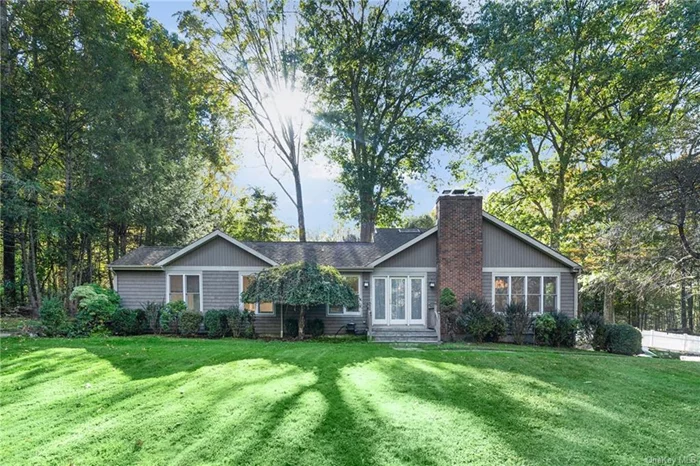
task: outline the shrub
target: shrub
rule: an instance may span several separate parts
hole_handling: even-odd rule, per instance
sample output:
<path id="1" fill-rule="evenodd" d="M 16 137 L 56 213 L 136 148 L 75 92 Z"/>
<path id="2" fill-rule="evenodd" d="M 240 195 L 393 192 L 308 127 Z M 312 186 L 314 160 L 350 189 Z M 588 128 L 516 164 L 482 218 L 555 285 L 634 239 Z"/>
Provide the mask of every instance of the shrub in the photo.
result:
<path id="1" fill-rule="evenodd" d="M 580 320 L 578 335 L 579 342 L 583 345 L 589 345 L 596 351 L 604 350 L 606 346 L 606 324 L 603 316 L 597 312 L 591 312 L 584 315 Z"/>
<path id="2" fill-rule="evenodd" d="M 576 332 L 579 324 L 577 319 L 573 319 L 565 314 L 558 312 L 553 312 L 540 315 L 535 319 L 535 339 L 538 344 L 543 345 L 559 347 L 563 346 L 570 347 L 574 347 L 576 340 Z"/>
<path id="3" fill-rule="evenodd" d="M 250 312 L 245 310 L 241 310 L 235 306 L 227 310 L 226 316 L 227 324 L 233 338 L 253 338 L 255 335 L 254 324 L 255 316 L 254 312 Z"/>
<path id="4" fill-rule="evenodd" d="M 199 332 L 200 326 L 203 320 L 203 315 L 199 312 L 186 310 L 180 315 L 179 319 L 179 323 L 178 330 L 180 335 L 187 336 L 195 336 Z"/>
<path id="5" fill-rule="evenodd" d="M 464 329 L 466 333 L 471 334 L 476 342 L 492 341 L 496 341 L 505 334 L 505 323 L 504 319 L 493 311 L 491 304 L 478 295 L 469 295 L 463 300 L 462 315 L 457 318 L 457 324 Z"/>
<path id="6" fill-rule="evenodd" d="M 626 324 L 610 324 L 606 326 L 606 347 L 607 351 L 615 354 L 634 355 L 639 354 L 641 350 L 642 335 L 637 329 L 630 325 Z"/>
<path id="7" fill-rule="evenodd" d="M 551 346 L 554 338 L 554 332 L 556 331 L 557 323 L 554 317 L 550 313 L 546 313 L 537 316 L 535 319 L 535 340 L 537 344 Z"/>
<path id="8" fill-rule="evenodd" d="M 513 338 L 514 344 L 523 345 L 525 334 L 531 325 L 533 320 L 531 312 L 527 310 L 525 304 L 521 303 L 511 303 L 505 307 L 504 311 L 507 327 Z"/>
<path id="9" fill-rule="evenodd" d="M 220 338 L 225 336 L 228 332 L 228 316 L 233 313 L 233 308 L 231 309 L 218 309 L 220 310 L 213 309 L 206 312 L 204 316 L 204 324 L 208 337 L 213 338 Z"/>
<path id="10" fill-rule="evenodd" d="M 575 342 L 576 332 L 579 324 L 577 319 L 573 319 L 561 312 L 550 313 L 556 322 L 556 326 L 552 335 L 552 345 L 558 347 L 571 347 L 575 346 Z"/>
<path id="11" fill-rule="evenodd" d="M 306 324 L 307 328 L 305 331 L 305 333 L 311 334 L 312 337 L 319 337 L 323 335 L 325 327 L 324 321 L 317 318 L 309 320 Z"/>
<path id="12" fill-rule="evenodd" d="M 39 312 L 41 323 L 41 332 L 47 336 L 59 336 L 67 334 L 67 315 L 62 300 L 57 297 L 51 297 L 43 299 Z"/>
<path id="13" fill-rule="evenodd" d="M 164 305 L 161 310 L 159 320 L 160 329 L 165 332 L 177 334 L 178 332 L 179 319 L 183 312 L 187 311 L 187 305 L 181 300 L 170 302 Z"/>
<path id="14" fill-rule="evenodd" d="M 289 318 L 285 319 L 284 326 L 284 335 L 293 338 L 298 338 L 298 320 L 293 318 Z"/>
<path id="15" fill-rule="evenodd" d="M 108 332 L 108 324 L 111 320 L 114 313 L 119 307 L 120 303 L 119 295 L 112 290 L 101 287 L 95 284 L 76 286 L 70 296 L 70 300 L 76 300 L 78 305 L 78 312 L 76 315 L 76 324 L 75 335 L 84 335 L 104 333 Z"/>
<path id="16" fill-rule="evenodd" d="M 118 308 L 113 315 L 110 324 L 111 331 L 116 335 L 137 335 L 142 334 L 148 325 L 145 312 L 141 309 L 134 309 Z"/>
<path id="17" fill-rule="evenodd" d="M 444 321 L 447 334 L 447 339 L 450 341 L 454 341 L 456 332 L 458 327 L 457 321 L 459 317 L 458 310 L 458 302 L 454 292 L 449 288 L 445 288 L 441 290 L 440 297 L 440 313 L 442 321 Z"/>
<path id="18" fill-rule="evenodd" d="M 162 303 L 151 302 L 147 302 L 142 304 L 142 308 L 144 312 L 147 324 L 151 331 L 155 334 L 160 334 L 160 319 L 161 311 L 163 307 Z"/>

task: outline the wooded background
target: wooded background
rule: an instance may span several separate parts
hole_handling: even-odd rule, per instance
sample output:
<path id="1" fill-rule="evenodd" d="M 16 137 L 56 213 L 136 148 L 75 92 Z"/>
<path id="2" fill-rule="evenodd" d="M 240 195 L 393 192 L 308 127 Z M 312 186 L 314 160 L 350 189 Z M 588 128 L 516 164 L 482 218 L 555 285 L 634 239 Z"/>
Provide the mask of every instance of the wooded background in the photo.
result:
<path id="1" fill-rule="evenodd" d="M 434 220 L 429 214 L 409 218 L 409 181 L 421 179 L 440 189 L 446 185 L 486 186 L 495 172 L 506 173 L 508 186 L 487 196 L 487 211 L 582 263 L 581 312 L 604 312 L 608 320 L 624 321 L 643 328 L 694 330 L 698 314 L 694 298 L 700 287 L 700 5 L 699 1 L 587 0 L 484 1 L 478 8 L 448 0 L 393 2 L 334 0 L 276 1 L 198 0 L 194 10 L 180 13 L 178 35 L 150 17 L 146 5 L 124 5 L 115 0 L 81 1 L 0 0 L 1 55 L 3 309 L 36 311 L 43 297 L 55 294 L 66 298 L 75 285 L 90 282 L 112 284 L 106 265 L 139 245 L 183 245 L 217 227 L 241 240 L 306 240 L 302 157 L 321 157 L 339 170 L 336 210 L 339 219 L 356 222 L 362 242 L 371 240 L 376 226 L 430 226 Z M 268 169 L 277 160 L 291 174 L 292 184 L 268 170 L 297 209 L 297 225 L 284 225 L 276 216 L 277 198 L 254 186 L 233 186 L 239 132 L 253 134 L 261 161 Z M 487 100 L 490 110 L 489 124 L 478 132 L 465 132 L 474 99 Z M 452 154 L 449 167 L 455 180 L 436 180 L 437 152 Z M 292 103 L 314 118 L 305 119 L 279 102 Z"/>

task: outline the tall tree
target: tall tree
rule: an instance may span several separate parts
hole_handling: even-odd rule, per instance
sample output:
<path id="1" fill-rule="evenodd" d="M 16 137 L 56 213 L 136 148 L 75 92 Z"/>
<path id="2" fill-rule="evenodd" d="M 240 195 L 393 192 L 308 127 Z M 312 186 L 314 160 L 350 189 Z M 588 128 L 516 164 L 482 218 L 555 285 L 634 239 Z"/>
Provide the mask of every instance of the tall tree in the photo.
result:
<path id="1" fill-rule="evenodd" d="M 511 2 L 489 1 L 484 4 L 472 29 L 484 67 L 488 93 L 492 101 L 492 123 L 475 138 L 474 151 L 479 162 L 495 164 L 508 170 L 512 184 L 499 203 L 516 224 L 555 247 L 566 246 L 570 233 L 593 218 L 605 217 L 605 204 L 600 204 L 601 190 L 605 191 L 614 174 L 609 171 L 617 163 L 634 162 L 649 143 L 648 130 L 663 120 L 670 122 L 682 114 L 682 102 L 697 89 L 696 36 L 697 2 L 670 2 L 667 6 L 643 0 L 543 0 L 532 2 L 519 1 Z"/>
<path id="2" fill-rule="evenodd" d="M 364 0 L 310 0 L 302 2 L 303 35 L 308 44 L 307 72 L 311 86 L 319 92 L 318 113 L 312 143 L 313 149 L 323 153 L 342 170 L 338 180 L 344 190 L 337 200 L 338 215 L 345 219 L 359 220 L 361 241 L 371 241 L 376 224 L 393 224 L 411 203 L 407 190 L 407 179 L 423 176 L 432 168 L 434 151 L 455 148 L 459 142 L 458 116 L 453 105 L 467 101 L 474 86 L 474 72 L 469 46 L 459 38 L 465 36 L 464 13 L 456 3 L 449 0 L 413 1 L 400 5 L 387 0 L 377 4 Z"/>
<path id="3" fill-rule="evenodd" d="M 290 232 L 290 227 L 281 222 L 274 214 L 277 207 L 277 197 L 273 194 L 266 194 L 261 188 L 251 187 L 249 192 L 235 200 L 227 199 L 218 201 L 224 203 L 223 210 L 220 214 L 219 226 L 226 233 L 240 241 L 279 241 L 287 237 Z"/>
<path id="4" fill-rule="evenodd" d="M 298 235 L 300 241 L 306 241 L 306 229 L 301 176 L 302 144 L 306 120 L 304 112 L 308 100 L 302 89 L 300 62 L 300 43 L 294 18 L 288 15 L 286 0 L 233 0 L 223 3 L 218 0 L 201 0 L 196 3 L 197 13 L 186 11 L 181 17 L 180 25 L 187 35 L 201 45 L 215 57 L 219 74 L 227 84 L 226 88 L 239 104 L 245 108 L 256 133 L 257 150 L 268 172 L 294 205 L 297 211 Z M 293 194 L 274 170 L 273 162 L 267 152 L 270 146 L 276 157 L 291 174 L 294 182 Z"/>
<path id="5" fill-rule="evenodd" d="M 222 119 L 227 109 L 225 100 L 206 71 L 207 59 L 150 19 L 144 6 L 128 8 L 111 0 L 87 1 L 22 1 L 8 5 L 9 28 L 8 47 L 15 62 L 7 80 L 13 93 L 12 135 L 3 154 L 3 170 L 12 172 L 3 174 L 3 189 L 13 193 L 6 204 L 3 199 L 3 213 L 14 213 L 24 285 L 29 305 L 36 309 L 43 293 L 50 291 L 67 295 L 75 284 L 94 280 L 107 283 L 109 279 L 105 265 L 125 253 L 129 246 L 143 242 L 183 242 L 201 233 L 200 228 L 209 229 L 200 206 L 203 175 L 222 166 L 227 145 Z"/>

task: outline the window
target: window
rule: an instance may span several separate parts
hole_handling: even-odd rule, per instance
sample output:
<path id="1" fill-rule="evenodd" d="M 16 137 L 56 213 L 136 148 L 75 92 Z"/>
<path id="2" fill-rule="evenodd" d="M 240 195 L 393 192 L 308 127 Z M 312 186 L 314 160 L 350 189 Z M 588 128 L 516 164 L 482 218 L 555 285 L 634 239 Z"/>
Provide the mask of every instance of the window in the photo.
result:
<path id="1" fill-rule="evenodd" d="M 183 300 L 186 304 L 188 309 L 200 312 L 202 311 L 201 306 L 200 275 L 173 274 L 168 276 L 168 302 Z"/>
<path id="2" fill-rule="evenodd" d="M 557 277 L 544 277 L 543 296 L 544 294 L 544 312 L 550 312 L 557 310 Z"/>
<path id="3" fill-rule="evenodd" d="M 508 304 L 509 300 L 509 287 L 510 277 L 506 276 L 499 276 L 495 278 L 495 282 L 494 286 L 495 294 L 495 298 L 494 303 L 496 310 L 501 310 Z"/>
<path id="4" fill-rule="evenodd" d="M 508 303 L 523 303 L 529 311 L 536 313 L 551 312 L 558 310 L 558 276 L 520 274 L 506 275 L 494 275 L 493 290 L 493 300 L 496 311 L 502 311 Z"/>
<path id="5" fill-rule="evenodd" d="M 352 308 L 347 308 L 343 306 L 331 306 L 327 305 L 327 315 L 361 314 L 361 305 L 358 300 L 358 307 Z M 361 285 L 361 277 L 358 275 L 342 275 L 348 285 L 356 292 L 359 298 L 361 297 L 361 293 L 360 289 Z"/>
<path id="6" fill-rule="evenodd" d="M 275 315 L 275 308 L 273 302 L 263 302 L 261 303 L 242 303 L 242 308 L 247 311 L 265 315 Z M 249 286 L 252 280 L 252 275 L 241 275 L 241 281 L 240 279 L 241 289 L 241 293 L 246 290 Z"/>

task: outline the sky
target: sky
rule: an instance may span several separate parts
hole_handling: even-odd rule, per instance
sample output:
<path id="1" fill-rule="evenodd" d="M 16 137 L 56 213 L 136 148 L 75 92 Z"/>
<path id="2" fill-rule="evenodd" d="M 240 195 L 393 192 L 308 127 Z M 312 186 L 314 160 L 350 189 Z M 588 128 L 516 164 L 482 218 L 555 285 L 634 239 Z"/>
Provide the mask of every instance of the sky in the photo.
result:
<path id="1" fill-rule="evenodd" d="M 338 220 L 335 215 L 334 200 L 341 188 L 334 181 L 338 173 L 337 169 L 328 165 L 321 156 L 312 160 L 304 160 L 301 165 L 302 181 L 307 231 L 311 238 L 318 238 L 339 228 L 350 231 L 355 230 L 355 226 Z M 233 176 L 234 185 L 238 187 L 255 186 L 276 194 L 278 199 L 278 207 L 277 216 L 285 223 L 295 226 L 297 222 L 296 210 L 283 191 L 268 173 L 254 148 L 251 135 L 239 134 L 235 144 L 238 169 Z M 435 157 L 436 165 L 435 173 L 440 181 L 435 191 L 422 181 L 410 181 L 408 191 L 414 202 L 414 208 L 406 214 L 417 215 L 430 212 L 434 207 L 438 193 L 445 189 L 461 187 L 459 183 L 455 182 L 445 168 L 448 162 L 458 155 L 437 153 Z M 145 0 L 149 7 L 150 16 L 162 23 L 169 30 L 177 33 L 177 20 L 174 16 L 177 12 L 193 8 L 192 1 L 180 0 Z M 470 113 L 463 121 L 464 133 L 468 134 L 484 126 L 488 120 L 489 107 L 484 101 L 478 101 L 473 107 Z M 484 184 L 477 187 L 477 194 L 486 195 L 489 190 L 499 189 L 505 185 L 502 176 L 496 176 L 496 182 L 489 184 Z M 293 192 L 293 184 L 291 175 L 281 170 L 281 160 L 272 169 Z"/>

